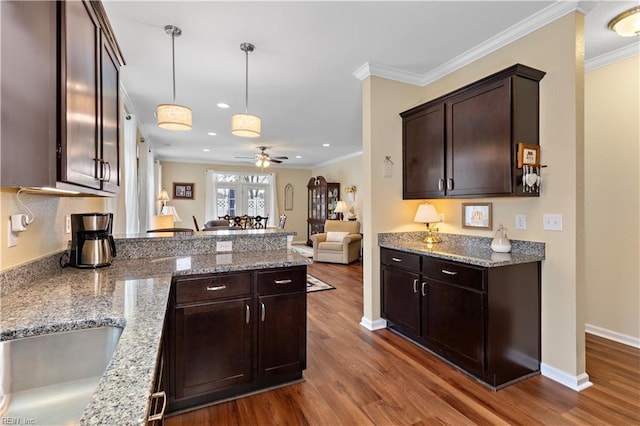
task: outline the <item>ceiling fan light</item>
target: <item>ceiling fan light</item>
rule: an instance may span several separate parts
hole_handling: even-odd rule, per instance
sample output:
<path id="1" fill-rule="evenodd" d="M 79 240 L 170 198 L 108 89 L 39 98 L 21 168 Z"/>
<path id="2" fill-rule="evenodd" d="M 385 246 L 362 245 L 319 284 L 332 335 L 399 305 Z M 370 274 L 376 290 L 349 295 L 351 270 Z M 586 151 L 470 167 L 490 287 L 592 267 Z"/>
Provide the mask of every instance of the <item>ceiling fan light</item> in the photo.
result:
<path id="1" fill-rule="evenodd" d="M 232 134 L 243 137 L 259 137 L 261 133 L 261 121 L 260 117 L 254 115 L 246 114 L 236 114 L 232 116 Z"/>
<path id="2" fill-rule="evenodd" d="M 192 127 L 192 113 L 191 109 L 185 106 L 174 104 L 161 104 L 157 106 L 157 123 L 160 128 L 171 130 L 177 130 L 181 131 L 190 130 Z"/>
<path id="3" fill-rule="evenodd" d="M 609 22 L 608 28 L 618 33 L 618 35 L 626 37 L 636 36 L 640 35 L 640 5 L 624 12 L 618 15 Z"/>

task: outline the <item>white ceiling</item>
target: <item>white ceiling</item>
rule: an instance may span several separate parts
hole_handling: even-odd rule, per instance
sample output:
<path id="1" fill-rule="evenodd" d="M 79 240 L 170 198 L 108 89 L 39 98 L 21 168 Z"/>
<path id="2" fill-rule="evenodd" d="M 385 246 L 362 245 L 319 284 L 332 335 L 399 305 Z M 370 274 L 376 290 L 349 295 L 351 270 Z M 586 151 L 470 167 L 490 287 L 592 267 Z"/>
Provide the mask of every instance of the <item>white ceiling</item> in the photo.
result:
<path id="1" fill-rule="evenodd" d="M 297 2 L 139 1 L 102 0 L 126 61 L 122 71 L 122 79 L 146 140 L 152 144 L 160 160 L 231 164 L 249 164 L 235 156 L 252 156 L 261 144 L 270 147 L 269 154 L 290 157 L 280 167 L 311 168 L 361 151 L 361 83 L 353 73 L 368 73 L 423 84 L 434 80 L 471 60 L 477 52 L 491 51 L 503 43 L 576 9 L 576 2 L 530 1 L 396 1 L 380 2 L 358 1 Z M 579 2 L 585 14 L 585 48 L 587 61 L 626 46 L 637 50 L 638 38 L 622 38 L 606 28 L 607 22 L 618 13 L 637 5 L 637 1 Z M 172 102 L 171 39 L 163 30 L 166 24 L 179 26 L 184 33 L 176 41 L 176 103 L 192 107 L 194 127 L 186 133 L 157 128 L 154 115 L 156 104 Z M 251 42 L 257 47 L 249 56 L 249 112 L 262 117 L 262 135 L 257 138 L 241 138 L 230 134 L 231 115 L 245 111 L 245 55 L 239 47 L 242 42 Z M 224 110 L 215 105 L 226 101 L 232 108 Z"/>

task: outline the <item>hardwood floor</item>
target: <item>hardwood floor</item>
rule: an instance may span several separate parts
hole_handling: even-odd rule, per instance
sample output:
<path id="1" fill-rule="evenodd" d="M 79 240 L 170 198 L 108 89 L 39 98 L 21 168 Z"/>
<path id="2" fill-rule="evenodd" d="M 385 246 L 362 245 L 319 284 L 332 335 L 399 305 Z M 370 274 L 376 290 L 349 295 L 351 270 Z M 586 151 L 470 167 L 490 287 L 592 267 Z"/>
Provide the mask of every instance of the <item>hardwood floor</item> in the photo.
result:
<path id="1" fill-rule="evenodd" d="M 593 425 L 640 425 L 640 350 L 587 334 L 587 371 L 594 386 L 578 393 L 542 376 L 537 376 L 496 392 L 491 391 L 427 352 L 388 330 L 371 332 L 359 325 L 362 314 L 362 266 L 358 263 L 349 266 L 317 263 L 309 266 L 309 273 L 333 285 L 337 289 L 308 294 L 308 359 L 304 382 L 167 418 L 165 423 L 170 426 L 197 425 L 410 425 L 419 424 L 446 425 L 496 424 Z"/>

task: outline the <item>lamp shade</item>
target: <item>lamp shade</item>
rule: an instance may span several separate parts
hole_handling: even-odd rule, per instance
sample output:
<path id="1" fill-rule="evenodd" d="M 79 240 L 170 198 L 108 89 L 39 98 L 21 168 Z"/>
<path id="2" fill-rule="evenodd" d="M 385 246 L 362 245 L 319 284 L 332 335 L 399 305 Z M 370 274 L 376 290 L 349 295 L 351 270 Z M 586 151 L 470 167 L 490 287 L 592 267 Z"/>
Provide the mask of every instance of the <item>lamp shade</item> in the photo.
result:
<path id="1" fill-rule="evenodd" d="M 256 137 L 260 136 L 261 132 L 261 121 L 260 117 L 254 115 L 246 114 L 236 114 L 232 116 L 232 134 L 243 137 Z"/>
<path id="2" fill-rule="evenodd" d="M 337 213 L 345 213 L 349 211 L 347 203 L 344 201 L 338 201 L 336 206 L 335 211 Z"/>
<path id="3" fill-rule="evenodd" d="M 414 222 L 423 223 L 435 223 L 440 222 L 440 217 L 434 206 L 430 204 L 426 204 L 419 205 L 414 218 Z"/>
<path id="4" fill-rule="evenodd" d="M 192 112 L 190 108 L 175 104 L 161 104 L 157 106 L 156 116 L 157 114 L 157 123 L 159 127 L 170 130 L 179 130 L 183 131 L 192 129 Z"/>
<path id="5" fill-rule="evenodd" d="M 640 35 L 640 6 L 637 6 L 618 15 L 609 22 L 608 28 L 615 31 L 621 36 L 628 37 Z"/>
<path id="6" fill-rule="evenodd" d="M 168 192 L 164 189 L 163 188 L 160 194 L 159 201 L 163 202 L 164 203 L 169 201 L 169 197 Z"/>
<path id="7" fill-rule="evenodd" d="M 174 206 L 166 206 L 166 205 L 162 208 L 161 213 L 161 215 L 168 215 L 173 216 L 173 221 L 176 222 L 181 222 L 182 220 L 180 216 L 178 214 Z"/>

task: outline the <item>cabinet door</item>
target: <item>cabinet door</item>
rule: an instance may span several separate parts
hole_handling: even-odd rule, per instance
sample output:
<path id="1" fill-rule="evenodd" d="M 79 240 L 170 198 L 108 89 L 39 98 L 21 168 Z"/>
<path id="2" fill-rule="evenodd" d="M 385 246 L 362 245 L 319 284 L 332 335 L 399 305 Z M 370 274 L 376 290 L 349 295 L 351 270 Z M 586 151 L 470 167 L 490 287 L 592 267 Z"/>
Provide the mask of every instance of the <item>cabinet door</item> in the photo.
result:
<path id="1" fill-rule="evenodd" d="M 485 196 L 511 193 L 512 147 L 511 139 L 510 78 L 505 78 L 489 85 L 465 92 L 447 101 L 447 150 L 446 154 L 447 182 L 447 195 L 452 196 L 460 196 L 481 195 Z"/>
<path id="2" fill-rule="evenodd" d="M 306 367 L 306 293 L 292 293 L 283 295 L 261 296 L 258 299 L 259 316 L 258 320 L 258 376 L 264 378 L 271 376 L 301 373 Z"/>
<path id="3" fill-rule="evenodd" d="M 485 354 L 484 293 L 459 286 L 445 283 L 430 279 L 425 279 L 427 294 L 423 303 L 424 336 L 428 343 L 432 344 L 436 349 L 453 358 L 461 365 L 476 371 L 481 372 L 485 370 Z"/>
<path id="4" fill-rule="evenodd" d="M 408 199 L 440 197 L 444 196 L 445 160 L 445 127 L 444 106 L 441 102 L 411 115 L 403 118 L 403 198 Z"/>
<path id="5" fill-rule="evenodd" d="M 418 274 L 389 267 L 383 266 L 382 271 L 382 316 L 393 324 L 401 327 L 415 334 L 417 338 L 420 334 L 420 275 Z"/>
<path id="6" fill-rule="evenodd" d="M 101 46 L 101 136 L 101 159 L 99 175 L 103 185 L 102 189 L 111 192 L 117 192 L 120 184 L 119 163 L 119 125 L 120 119 L 119 102 L 119 64 L 111 48 L 103 35 Z"/>
<path id="7" fill-rule="evenodd" d="M 174 394 L 177 399 L 220 390 L 236 385 L 252 381 L 252 317 L 250 298 L 240 299 L 179 308 L 175 309 L 175 327 L 173 331 L 173 338 L 175 343 L 173 369 L 175 387 Z"/>
<path id="8" fill-rule="evenodd" d="M 61 31 L 63 56 L 62 71 L 63 98 L 62 105 L 61 154 L 59 172 L 59 180 L 98 189 L 102 186 L 98 176 L 99 169 L 97 159 L 99 155 L 98 148 L 98 96 L 99 25 L 89 5 L 78 1 L 62 2 L 64 24 Z"/>

